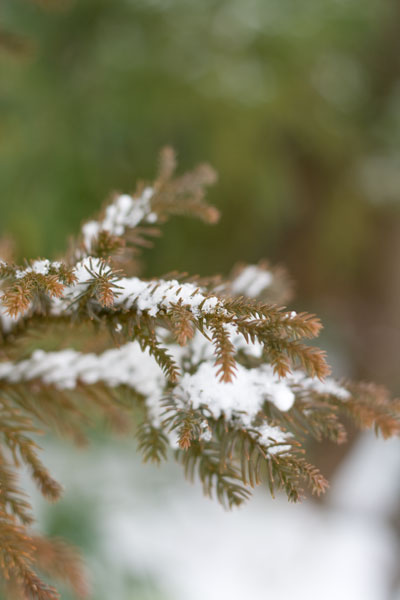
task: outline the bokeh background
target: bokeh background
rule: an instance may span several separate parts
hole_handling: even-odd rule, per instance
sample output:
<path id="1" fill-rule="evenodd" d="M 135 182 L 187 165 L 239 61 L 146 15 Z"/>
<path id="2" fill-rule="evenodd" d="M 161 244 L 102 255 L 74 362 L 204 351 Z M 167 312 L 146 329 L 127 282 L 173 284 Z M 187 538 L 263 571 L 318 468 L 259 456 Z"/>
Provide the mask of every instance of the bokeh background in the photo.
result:
<path id="1" fill-rule="evenodd" d="M 146 0 L 2 0 L 0 14 L 0 234 L 14 238 L 18 257 L 56 257 L 68 238 L 112 190 L 130 191 L 138 178 L 152 178 L 160 148 L 168 143 L 176 149 L 181 171 L 207 160 L 219 171 L 219 182 L 208 196 L 222 212 L 221 222 L 213 228 L 178 217 L 166 225 L 163 238 L 145 256 L 143 275 L 159 275 L 174 269 L 202 274 L 227 273 L 237 261 L 257 262 L 261 257 L 286 266 L 296 286 L 292 308 L 316 312 L 326 325 L 320 344 L 327 350 L 336 375 L 380 382 L 400 394 L 400 145 L 400 3 L 396 0 Z M 91 449 L 83 455 L 51 440 L 46 448 L 55 473 L 66 483 L 66 498 L 56 507 L 39 506 L 42 528 L 77 543 L 87 555 L 96 600 L 240 598 L 285 600 L 295 594 L 298 599 L 337 598 L 371 600 L 399 599 L 400 444 L 375 442 L 370 436 L 354 437 L 344 451 L 325 446 L 314 449 L 316 462 L 332 480 L 332 490 L 322 504 L 287 506 L 283 500 L 270 501 L 264 491 L 245 509 L 230 516 L 201 497 L 200 490 L 184 484 L 173 465 L 160 471 L 138 464 L 132 440 L 113 441 L 97 432 Z"/>

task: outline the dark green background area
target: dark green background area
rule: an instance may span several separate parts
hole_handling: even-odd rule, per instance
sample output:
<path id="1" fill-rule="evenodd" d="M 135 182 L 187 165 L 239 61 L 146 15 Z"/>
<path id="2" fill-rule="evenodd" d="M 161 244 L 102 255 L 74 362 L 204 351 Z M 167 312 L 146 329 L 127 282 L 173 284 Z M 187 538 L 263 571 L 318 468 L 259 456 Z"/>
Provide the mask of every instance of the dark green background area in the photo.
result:
<path id="1" fill-rule="evenodd" d="M 156 170 L 158 150 L 167 143 L 176 147 L 181 171 L 207 160 L 219 171 L 219 182 L 208 197 L 222 210 L 222 222 L 213 228 L 181 218 L 170 222 L 155 249 L 147 252 L 144 275 L 155 275 L 175 269 L 204 274 L 228 271 L 237 260 L 256 261 L 264 257 L 286 265 L 297 284 L 297 308 L 318 311 L 327 325 L 327 345 L 335 346 L 338 337 L 346 373 L 397 385 L 397 357 L 400 350 L 397 301 L 400 284 L 398 270 L 400 100 L 400 9 L 396 0 L 301 0 L 202 0 L 86 0 L 82 2 L 48 2 L 48 7 L 26 0 L 6 0 L 1 4 L 2 29 L 20 37 L 26 50 L 13 54 L 3 47 L 0 53 L 0 183 L 1 233 L 16 237 L 19 256 L 53 256 L 64 249 L 67 236 L 78 230 L 80 222 L 94 213 L 111 190 L 130 191 L 138 178 L 151 178 Z"/>

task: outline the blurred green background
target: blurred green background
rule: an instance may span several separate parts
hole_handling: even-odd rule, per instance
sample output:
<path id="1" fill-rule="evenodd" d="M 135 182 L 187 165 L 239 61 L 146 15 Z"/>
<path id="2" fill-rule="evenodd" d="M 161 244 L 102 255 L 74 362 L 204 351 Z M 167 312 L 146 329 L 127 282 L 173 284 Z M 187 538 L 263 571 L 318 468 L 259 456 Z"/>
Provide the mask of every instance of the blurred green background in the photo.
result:
<path id="1" fill-rule="evenodd" d="M 400 313 L 399 308 L 400 286 L 400 3 L 396 0 L 114 0 L 53 1 L 3 0 L 0 10 L 0 233 L 15 237 L 19 257 L 55 256 L 63 250 L 68 235 L 77 231 L 81 222 L 95 212 L 111 190 L 133 190 L 137 178 L 151 178 L 155 172 L 159 148 L 168 143 L 176 149 L 181 171 L 207 160 L 219 172 L 219 181 L 208 197 L 222 212 L 221 222 L 212 228 L 179 217 L 166 225 L 163 238 L 145 255 L 144 276 L 158 275 L 173 269 L 203 274 L 226 273 L 237 260 L 255 262 L 264 257 L 286 266 L 296 285 L 295 309 L 315 311 L 327 326 L 321 342 L 328 350 L 337 374 L 386 383 L 395 393 L 400 391 Z"/>

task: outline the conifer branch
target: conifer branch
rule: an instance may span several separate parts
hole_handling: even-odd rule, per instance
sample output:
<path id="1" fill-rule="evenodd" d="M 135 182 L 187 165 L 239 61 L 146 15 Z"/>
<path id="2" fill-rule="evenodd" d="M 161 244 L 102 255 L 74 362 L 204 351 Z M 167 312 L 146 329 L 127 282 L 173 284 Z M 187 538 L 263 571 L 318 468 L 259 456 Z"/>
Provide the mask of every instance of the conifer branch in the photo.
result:
<path id="1" fill-rule="evenodd" d="M 141 452 L 144 462 L 151 462 L 160 463 L 167 458 L 168 441 L 164 433 L 156 427 L 152 426 L 145 422 L 143 422 L 138 428 L 136 434 L 138 445 L 138 450 Z"/>
<path id="2" fill-rule="evenodd" d="M 31 507 L 24 493 L 17 487 L 16 480 L 16 473 L 6 461 L 2 452 L 0 458 L 0 505 L 3 512 L 9 512 L 14 516 L 24 525 L 31 525 L 33 522 L 33 518 L 31 514 Z"/>
<path id="3" fill-rule="evenodd" d="M 350 416 L 360 428 L 372 427 L 386 437 L 400 433 L 400 405 L 385 389 L 365 384 L 341 383 L 330 378 L 324 351 L 304 343 L 318 336 L 322 323 L 313 315 L 289 310 L 281 304 L 289 298 L 287 279 L 282 270 L 271 268 L 265 263 L 238 267 L 227 280 L 218 277 L 202 278 L 173 273 L 162 278 L 146 280 L 131 274 L 137 271 L 132 256 L 159 234 L 159 227 L 171 214 L 189 214 L 212 224 L 218 220 L 218 211 L 204 200 L 204 191 L 216 178 L 212 169 L 204 165 L 185 175 L 175 176 L 176 160 L 171 149 L 162 152 L 158 176 L 151 185 L 140 184 L 134 194 L 114 194 L 97 218 L 85 223 L 79 236 L 62 261 L 38 259 L 21 266 L 0 261 L 0 326 L 2 357 L 0 364 L 0 569 L 18 597 L 55 600 L 57 592 L 37 578 L 36 567 L 69 581 L 78 597 L 87 594 L 78 557 L 63 544 L 32 537 L 27 528 L 32 522 L 29 503 L 18 486 L 15 472 L 21 461 L 27 465 L 37 486 L 47 499 L 56 500 L 62 491 L 40 460 L 35 436 L 43 429 L 71 437 L 77 444 L 86 441 L 86 429 L 104 417 L 117 431 L 129 431 L 134 407 L 140 408 L 143 417 L 136 433 L 138 448 L 145 461 L 162 462 L 171 448 L 189 479 L 200 478 L 206 496 L 215 496 L 228 509 L 249 499 L 252 488 L 265 482 L 273 493 L 282 489 L 293 502 L 303 498 L 307 489 L 317 495 L 326 491 L 327 483 L 316 467 L 309 463 L 302 444 L 309 436 L 341 443 L 347 438 L 341 415 Z M 63 348 L 49 352 L 36 348 L 56 329 L 78 333 L 80 327 L 101 337 L 102 343 L 114 346 L 96 354 Z"/>
<path id="4" fill-rule="evenodd" d="M 81 556 L 74 547 L 62 540 L 55 538 L 49 539 L 33 535 L 32 540 L 35 550 L 35 564 L 40 571 L 46 575 L 67 584 L 77 599 L 82 600 L 90 596 L 90 591 Z"/>

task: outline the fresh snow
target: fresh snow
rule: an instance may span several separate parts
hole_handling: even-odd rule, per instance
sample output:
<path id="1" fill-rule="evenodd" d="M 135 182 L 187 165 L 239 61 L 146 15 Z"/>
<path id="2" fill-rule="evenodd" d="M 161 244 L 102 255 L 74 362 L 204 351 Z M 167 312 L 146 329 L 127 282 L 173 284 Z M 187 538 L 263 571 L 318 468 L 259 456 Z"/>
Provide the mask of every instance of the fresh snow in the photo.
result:
<path id="1" fill-rule="evenodd" d="M 126 229 L 133 228 L 143 221 L 154 223 L 157 219 L 156 213 L 151 212 L 151 206 L 150 201 L 154 192 L 151 187 L 146 187 L 138 199 L 126 194 L 118 195 L 111 204 L 106 207 L 104 220 L 98 221 L 93 220 L 84 224 L 82 228 L 83 241 L 87 252 L 90 253 L 93 244 L 101 231 L 108 231 L 111 235 L 120 236 L 124 235 Z"/>
<path id="2" fill-rule="evenodd" d="M 225 312 L 222 301 L 216 296 L 204 294 L 199 287 L 191 283 L 181 283 L 175 279 L 169 280 L 157 280 L 145 281 L 137 277 L 123 277 L 115 280 L 116 284 L 114 306 L 122 306 L 127 309 L 134 307 L 140 312 L 147 311 L 150 316 L 156 316 L 161 308 L 168 310 L 178 303 L 189 308 L 195 316 L 199 316 L 203 313 Z M 58 315 L 71 309 L 72 302 L 83 293 L 93 278 L 92 274 L 98 275 L 102 272 L 107 272 L 107 263 L 100 258 L 86 257 L 77 263 L 74 268 L 74 273 L 77 279 L 76 283 L 65 288 L 62 298 L 52 299 L 52 314 Z"/>
<path id="3" fill-rule="evenodd" d="M 247 265 L 232 282 L 231 287 L 232 292 L 237 295 L 242 295 L 250 297 L 257 297 L 263 291 L 273 283 L 273 277 L 272 273 L 255 265 Z"/>
<path id="4" fill-rule="evenodd" d="M 229 383 L 220 382 L 217 378 L 214 366 L 206 362 L 201 364 L 194 374 L 185 373 L 182 377 L 175 393 L 190 401 L 194 408 L 201 406 L 207 407 L 217 420 L 223 413 L 228 420 L 235 418 L 245 427 L 249 427 L 261 408 L 266 399 L 283 411 L 289 410 L 294 403 L 295 395 L 285 381 L 274 375 L 272 367 L 267 365 L 252 369 L 247 369 L 238 363 L 234 380 Z"/>
<path id="5" fill-rule="evenodd" d="M 213 344 L 197 330 L 189 345 L 182 347 L 168 342 L 166 330 L 159 329 L 157 333 L 178 365 L 183 366 L 183 373 L 173 393 L 186 406 L 197 408 L 217 419 L 222 415 L 234 425 L 246 429 L 267 448 L 274 442 L 284 445 L 271 447 L 271 452 L 287 449 L 284 443 L 289 436 L 280 429 L 265 424 L 260 427 L 253 425 L 266 400 L 282 411 L 289 411 L 293 405 L 296 393 L 309 392 L 332 395 L 345 402 L 350 396 L 349 392 L 330 378 L 323 382 L 307 377 L 303 371 L 296 371 L 280 379 L 268 363 L 248 370 L 238 362 L 233 382 L 227 383 L 218 381 Z M 35 351 L 31 358 L 17 363 L 6 362 L 0 363 L 0 378 L 13 382 L 41 379 L 44 383 L 63 389 L 74 389 L 78 383 L 91 384 L 102 382 L 111 387 L 125 385 L 134 389 L 146 398 L 150 418 L 155 426 L 160 426 L 162 418 L 161 401 L 165 391 L 166 381 L 162 370 L 147 350 L 143 351 L 137 340 L 99 354 L 83 354 L 70 349 L 53 352 Z M 136 277 L 116 279 L 115 306 L 127 309 L 134 307 L 139 313 L 145 311 L 151 316 L 156 316 L 161 309 L 169 310 L 178 304 L 185 307 L 196 317 L 211 313 L 224 314 L 226 310 L 221 299 L 214 295 L 206 295 L 202 289 L 191 283 L 181 283 L 176 280 L 161 280 L 145 281 Z M 85 257 L 75 265 L 74 272 L 77 282 L 65 288 L 63 297 L 51 299 L 51 311 L 54 316 L 74 311 L 73 303 L 85 290 L 95 276 L 106 273 L 109 268 L 106 262 L 99 258 Z M 137 201 L 126 195 L 120 196 L 107 208 L 101 228 L 117 233 L 119 227 L 134 226 L 149 209 L 151 191 L 148 187 Z M 255 296 L 270 282 L 271 274 L 257 266 L 249 266 L 244 269 L 234 283 L 235 294 L 245 290 Z M 248 344 L 232 323 L 225 326 L 236 352 L 259 358 L 263 355 L 263 345 L 257 342 Z M 37 260 L 24 271 L 47 274 L 53 263 L 47 260 Z M 13 320 L 4 315 L 4 309 L 1 318 L 4 331 L 11 328 Z M 205 439 L 211 434 L 205 424 L 201 437 Z M 86 232 L 95 230 L 94 222 L 88 222 Z M 296 317 L 296 311 L 287 313 L 288 319 Z M 187 373 L 187 360 L 195 369 Z M 116 324 L 116 331 L 122 330 L 121 324 Z"/>
<path id="6" fill-rule="evenodd" d="M 189 360 L 195 369 L 193 373 L 184 372 L 174 390 L 174 395 L 181 404 L 196 409 L 201 408 L 205 416 L 211 416 L 217 420 L 221 415 L 236 427 L 247 429 L 266 449 L 275 443 L 282 444 L 289 438 L 281 429 L 264 424 L 256 427 L 254 423 L 265 402 L 270 402 L 283 412 L 293 407 L 296 392 L 316 391 L 333 395 L 345 401 L 350 393 L 331 379 L 327 379 L 324 383 L 312 380 L 299 371 L 280 379 L 269 364 L 263 364 L 256 368 L 248 369 L 238 363 L 234 380 L 229 383 L 218 381 L 212 344 L 198 332 L 190 345 L 183 347 L 176 344 L 166 344 L 167 349 L 180 367 Z M 138 341 L 133 341 L 116 348 L 110 349 L 98 355 L 93 353 L 83 354 L 69 348 L 56 352 L 35 351 L 30 358 L 16 363 L 0 362 L 0 379 L 13 382 L 41 379 L 45 385 L 53 385 L 60 389 L 73 389 L 80 383 L 91 385 L 102 382 L 111 387 L 123 385 L 130 387 L 145 397 L 150 419 L 156 427 L 161 425 L 163 410 L 161 402 L 165 392 L 166 379 L 161 369 L 147 350 L 142 350 Z M 285 451 L 288 447 L 283 445 L 270 447 L 270 452 Z M 209 434 L 206 426 L 201 437 L 206 440 Z"/>
<path id="7" fill-rule="evenodd" d="M 338 383 L 332 378 L 327 378 L 323 381 L 316 378 L 310 378 L 302 371 L 296 369 L 289 377 L 294 387 L 298 386 L 299 389 L 311 391 L 323 395 L 331 395 L 343 401 L 350 399 L 351 395 L 349 391 Z"/>
<path id="8" fill-rule="evenodd" d="M 159 280 L 147 282 L 135 277 L 130 278 L 123 278 L 118 281 L 119 290 L 116 300 L 117 305 L 123 304 L 127 308 L 134 306 L 140 311 L 147 311 L 150 316 L 156 316 L 160 308 L 167 310 L 178 303 L 188 307 L 195 316 L 200 316 L 201 313 L 210 313 L 218 311 L 216 310 L 224 311 L 223 304 L 217 296 L 207 296 L 201 292 L 200 288 L 190 283 L 181 283 L 176 280 Z"/>
<path id="9" fill-rule="evenodd" d="M 59 262 L 51 262 L 47 259 L 40 260 L 36 260 L 32 262 L 31 266 L 30 266 L 23 270 L 17 270 L 15 276 L 17 279 L 21 279 L 29 273 L 33 273 L 45 275 L 49 273 L 50 268 L 59 268 L 60 264 Z"/>

